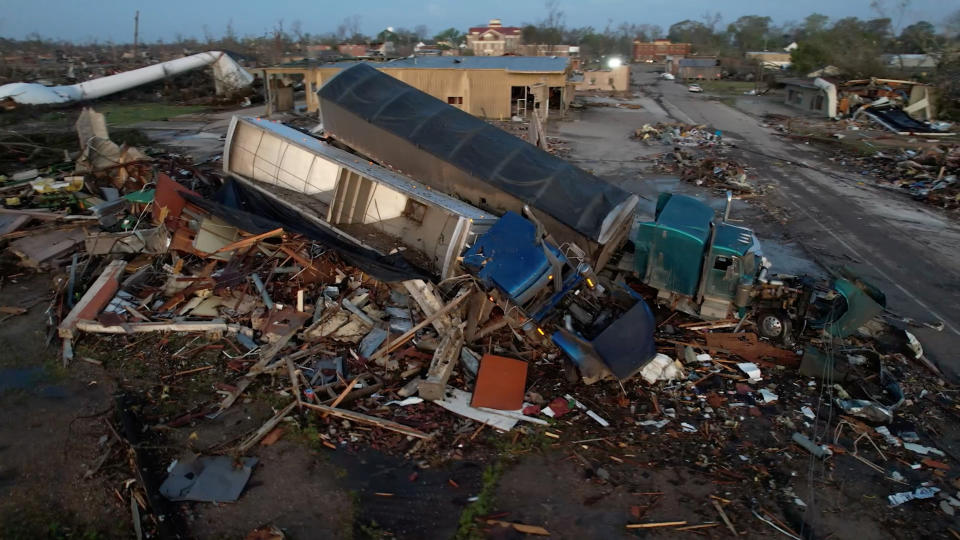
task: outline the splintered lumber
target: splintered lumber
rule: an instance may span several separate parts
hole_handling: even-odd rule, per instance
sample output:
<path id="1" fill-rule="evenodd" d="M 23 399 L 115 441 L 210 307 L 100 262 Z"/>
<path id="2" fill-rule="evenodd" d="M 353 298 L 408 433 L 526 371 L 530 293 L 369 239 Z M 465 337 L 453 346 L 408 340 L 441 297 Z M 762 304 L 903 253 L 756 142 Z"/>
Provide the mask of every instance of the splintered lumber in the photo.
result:
<path id="1" fill-rule="evenodd" d="M 443 399 L 446 385 L 459 359 L 464 340 L 463 332 L 460 327 L 456 327 L 453 331 L 446 334 L 443 338 L 434 354 L 425 379 L 420 382 L 418 390 L 421 397 L 428 400 L 436 400 Z"/>
<path id="2" fill-rule="evenodd" d="M 244 248 L 259 242 L 259 241 L 276 236 L 279 236 L 283 234 L 283 228 L 277 228 L 277 229 L 264 233 L 242 239 L 224 246 L 214 251 L 212 254 L 217 254 L 229 251 L 232 251 Z"/>
<path id="3" fill-rule="evenodd" d="M 510 527 L 520 533 L 543 536 L 549 536 L 550 534 L 544 527 L 529 525 L 490 519 L 485 521 L 489 525 L 497 525 L 503 527 Z"/>
<path id="4" fill-rule="evenodd" d="M 659 522 L 653 523 L 631 524 L 626 525 L 626 529 L 637 529 L 652 528 L 667 527 L 682 526 L 688 523 L 685 521 L 674 521 L 670 522 Z"/>
<path id="5" fill-rule="evenodd" d="M 265 369 L 276 356 L 286 347 L 289 342 L 296 334 L 305 321 L 305 319 L 296 319 L 289 327 L 287 333 L 277 340 L 261 350 L 261 357 L 238 382 L 235 390 L 225 397 L 220 406 L 220 411 L 229 408 L 256 377 L 265 371 Z"/>
<path id="6" fill-rule="evenodd" d="M 372 425 L 413 437 L 424 439 L 429 438 L 428 434 L 398 423 L 352 411 L 328 406 L 303 402 L 302 406 L 309 408 L 322 413 L 326 413 L 338 417 L 353 421 Z"/>
<path id="7" fill-rule="evenodd" d="M 129 323 L 118 325 L 104 325 L 95 321 L 87 320 L 78 320 L 74 326 L 75 330 L 93 333 L 120 334 L 126 334 L 156 332 L 220 332 L 237 333 L 240 329 L 240 325 L 211 321 L 190 321 L 166 323 L 162 322 L 151 322 Z M 61 336 L 64 334 L 61 329 Z"/>
<path id="8" fill-rule="evenodd" d="M 460 291 L 454 299 L 440 310 L 427 317 L 395 340 L 383 346 L 368 359 L 372 361 L 384 355 L 389 353 L 413 337 L 419 331 L 438 318 L 448 313 L 461 304 L 473 291 L 472 285 Z"/>
<path id="9" fill-rule="evenodd" d="M 18 239 L 10 244 L 9 249 L 20 258 L 22 264 L 32 268 L 38 268 L 50 261 L 71 252 L 84 243 L 86 236 L 83 230 L 72 228 L 68 229 L 55 229 Z"/>
<path id="10" fill-rule="evenodd" d="M 74 332 L 79 321 L 84 320 L 94 319 L 107 304 L 111 301 L 121 285 L 119 279 L 127 263 L 122 260 L 111 261 L 98 278 L 87 290 L 80 300 L 62 321 L 58 328 L 59 337 L 66 339 L 74 338 Z"/>
<path id="11" fill-rule="evenodd" d="M 734 527 L 731 521 L 723 509 L 720 503 L 715 499 L 710 499 L 713 505 L 720 515 L 723 521 L 731 532 L 735 538 L 740 536 L 737 531 Z"/>
<path id="12" fill-rule="evenodd" d="M 702 524 L 680 527 L 673 530 L 680 531 L 684 531 L 702 529 L 715 527 L 721 525 L 718 523 L 706 523 Z"/>
<path id="13" fill-rule="evenodd" d="M 265 436 L 273 430 L 293 409 L 298 404 L 298 400 L 293 401 L 263 424 L 260 428 L 241 443 L 237 448 L 239 454 L 244 454 L 248 451 L 255 445 Z"/>
<path id="14" fill-rule="evenodd" d="M 442 310 L 444 305 L 442 299 L 435 290 L 435 286 L 422 280 L 407 280 L 402 283 L 416 303 L 419 305 L 425 316 L 429 317 Z M 452 323 L 449 318 L 441 315 L 430 321 L 441 336 L 447 331 Z"/>

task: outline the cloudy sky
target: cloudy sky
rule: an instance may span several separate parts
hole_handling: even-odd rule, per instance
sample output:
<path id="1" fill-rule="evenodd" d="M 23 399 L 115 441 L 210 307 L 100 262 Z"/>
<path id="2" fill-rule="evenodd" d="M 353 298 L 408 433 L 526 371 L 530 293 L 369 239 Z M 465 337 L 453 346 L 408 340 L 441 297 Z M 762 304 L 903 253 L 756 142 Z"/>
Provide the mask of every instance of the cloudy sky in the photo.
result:
<path id="1" fill-rule="evenodd" d="M 541 20 L 545 14 L 544 2 L 537 0 L 485 0 L 480 2 L 424 0 L 367 0 L 360 2 L 317 0 L 162 0 L 4 0 L 0 18 L 0 37 L 21 38 L 35 32 L 45 37 L 79 41 L 132 42 L 134 12 L 139 8 L 141 15 L 141 39 L 145 41 L 171 40 L 178 34 L 202 39 L 205 28 L 215 36 L 221 35 L 230 21 L 238 35 L 261 35 L 283 20 L 285 29 L 298 20 L 304 32 L 321 33 L 333 31 L 347 17 L 359 14 L 362 30 L 368 34 L 375 34 L 388 26 L 412 28 L 424 23 L 432 34 L 449 27 L 461 29 L 484 23 L 491 18 L 501 18 L 506 26 Z M 564 13 L 567 26 L 592 26 L 598 29 L 624 22 L 661 25 L 664 29 L 683 19 L 701 19 L 705 13 L 720 11 L 724 25 L 743 15 L 752 14 L 771 16 L 777 24 L 800 20 L 814 11 L 836 18 L 851 16 L 874 18 L 878 13 L 870 7 L 870 0 L 808 0 L 804 1 L 758 0 L 559 0 L 559 7 Z M 903 25 L 927 19 L 936 24 L 960 6 L 956 0 L 911 0 L 902 18 Z M 898 0 L 885 0 L 896 26 Z"/>

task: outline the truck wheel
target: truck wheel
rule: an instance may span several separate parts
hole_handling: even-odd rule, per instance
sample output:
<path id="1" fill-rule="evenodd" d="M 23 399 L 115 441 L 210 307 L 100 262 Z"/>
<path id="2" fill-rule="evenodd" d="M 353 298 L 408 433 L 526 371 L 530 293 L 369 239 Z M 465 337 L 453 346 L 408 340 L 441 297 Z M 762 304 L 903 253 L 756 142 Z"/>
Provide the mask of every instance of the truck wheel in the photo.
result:
<path id="1" fill-rule="evenodd" d="M 785 313 L 781 311 L 762 311 L 757 318 L 757 324 L 760 336 L 789 345 L 792 340 L 791 321 Z"/>

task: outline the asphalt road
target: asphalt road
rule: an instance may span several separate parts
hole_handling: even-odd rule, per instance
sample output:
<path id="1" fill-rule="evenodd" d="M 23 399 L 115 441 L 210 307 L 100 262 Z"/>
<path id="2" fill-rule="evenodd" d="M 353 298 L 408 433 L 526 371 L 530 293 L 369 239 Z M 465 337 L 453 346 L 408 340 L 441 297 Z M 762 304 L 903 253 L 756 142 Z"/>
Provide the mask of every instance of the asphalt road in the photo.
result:
<path id="1" fill-rule="evenodd" d="M 922 328 L 910 328 L 923 345 L 926 356 L 955 378 L 960 371 L 960 270 L 960 226 L 955 220 L 906 196 L 870 185 L 870 179 L 852 177 L 811 146 L 779 137 L 773 129 L 763 126 L 762 120 L 703 94 L 689 93 L 685 84 L 658 80 L 655 73 L 634 73 L 634 103 L 644 105 L 642 110 L 607 107 L 588 109 L 579 121 L 560 127 L 560 136 L 571 136 L 574 155 L 598 160 L 579 164 L 606 177 L 626 177 L 629 165 L 615 161 L 618 155 L 631 160 L 623 142 L 626 128 L 668 119 L 695 124 L 707 124 L 723 132 L 724 140 L 737 145 L 740 155 L 770 189 L 764 204 L 787 218 L 785 225 L 774 224 L 791 241 L 801 245 L 809 258 L 827 267 L 847 266 L 886 292 L 888 309 L 905 316 L 924 321 L 944 321 L 943 332 Z M 640 187 L 648 177 L 618 182 L 634 192 L 650 191 L 648 187 Z"/>
<path id="2" fill-rule="evenodd" d="M 689 93 L 685 85 L 669 81 L 658 82 L 654 73 L 636 73 L 635 79 L 644 95 L 655 99 L 670 116 L 681 121 L 708 124 L 724 132 L 724 139 L 735 143 L 763 181 L 774 186 L 771 202 L 783 209 L 789 218 L 785 227 L 789 236 L 803 245 L 812 258 L 826 265 L 846 265 L 883 290 L 887 296 L 889 308 L 900 314 L 920 320 L 939 320 L 944 322 L 944 330 L 913 329 L 930 359 L 955 376 L 960 373 L 960 272 L 960 224 L 942 213 L 906 197 L 852 178 L 809 146 L 779 137 L 759 119 L 704 95 Z"/>

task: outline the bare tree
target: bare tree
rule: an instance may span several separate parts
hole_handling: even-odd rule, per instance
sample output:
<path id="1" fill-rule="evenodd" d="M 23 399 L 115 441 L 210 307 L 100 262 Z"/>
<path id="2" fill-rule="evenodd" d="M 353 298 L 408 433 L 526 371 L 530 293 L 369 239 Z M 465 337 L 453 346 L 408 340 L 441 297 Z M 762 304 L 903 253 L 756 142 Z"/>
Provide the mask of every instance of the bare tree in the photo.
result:
<path id="1" fill-rule="evenodd" d="M 870 6 L 880 17 L 889 19 L 892 23 L 892 29 L 896 35 L 900 33 L 904 19 L 905 14 L 911 3 L 911 0 L 871 0 Z"/>
<path id="2" fill-rule="evenodd" d="M 429 34 L 429 30 L 427 26 L 423 24 L 419 24 L 413 28 L 413 33 L 418 41 L 422 41 L 428 38 Z"/>
<path id="3" fill-rule="evenodd" d="M 356 37 L 362 35 L 361 30 L 361 19 L 360 15 L 355 14 L 345 18 L 338 26 L 336 34 L 340 41 L 344 41 L 351 40 Z"/>
<path id="4" fill-rule="evenodd" d="M 704 26 L 709 29 L 711 33 L 715 32 L 718 26 L 722 20 L 722 16 L 719 11 L 714 13 L 706 12 L 702 17 L 704 22 Z"/>

